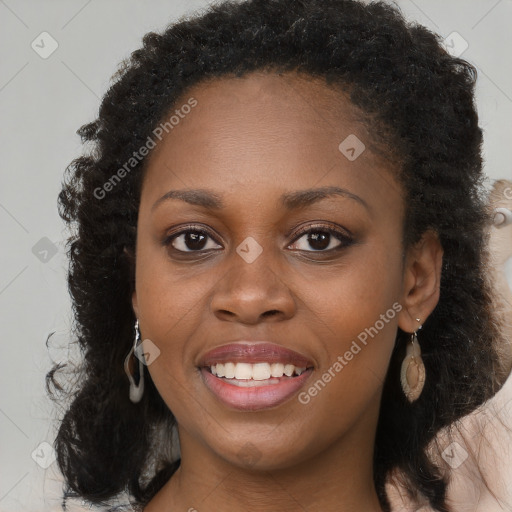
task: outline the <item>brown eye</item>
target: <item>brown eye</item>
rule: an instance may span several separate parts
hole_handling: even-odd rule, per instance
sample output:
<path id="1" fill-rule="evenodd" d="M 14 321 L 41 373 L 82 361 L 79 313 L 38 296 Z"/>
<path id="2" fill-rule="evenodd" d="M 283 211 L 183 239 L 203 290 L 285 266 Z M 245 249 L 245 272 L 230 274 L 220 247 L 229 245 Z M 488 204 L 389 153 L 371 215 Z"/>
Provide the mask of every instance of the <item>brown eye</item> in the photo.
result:
<path id="1" fill-rule="evenodd" d="M 300 232 L 298 237 L 296 237 L 293 245 L 299 245 L 298 247 L 294 247 L 296 250 L 312 252 L 326 252 L 338 249 L 344 246 L 348 246 L 353 240 L 345 234 L 341 232 L 325 226 L 321 226 L 319 227 L 311 227 Z M 297 243 L 302 240 L 303 242 Z"/>
<path id="2" fill-rule="evenodd" d="M 202 229 L 190 228 L 168 236 L 163 244 L 167 246 L 171 245 L 176 251 L 183 252 L 199 252 L 214 249 L 218 247 L 218 245 L 213 239 L 209 233 Z"/>

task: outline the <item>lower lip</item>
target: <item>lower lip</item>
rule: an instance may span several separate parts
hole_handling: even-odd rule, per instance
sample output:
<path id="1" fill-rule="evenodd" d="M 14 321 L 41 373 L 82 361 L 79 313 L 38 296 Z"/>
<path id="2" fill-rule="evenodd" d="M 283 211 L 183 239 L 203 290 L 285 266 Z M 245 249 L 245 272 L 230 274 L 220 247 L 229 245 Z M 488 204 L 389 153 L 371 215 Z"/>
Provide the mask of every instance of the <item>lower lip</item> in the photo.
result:
<path id="1" fill-rule="evenodd" d="M 239 410 L 253 411 L 271 408 L 281 404 L 293 396 L 304 384 L 311 374 L 313 370 L 312 368 L 306 370 L 299 376 L 291 378 L 283 378 L 279 383 L 250 387 L 241 387 L 227 383 L 225 379 L 217 377 L 204 367 L 200 369 L 204 382 L 211 392 L 222 402 L 226 405 Z"/>

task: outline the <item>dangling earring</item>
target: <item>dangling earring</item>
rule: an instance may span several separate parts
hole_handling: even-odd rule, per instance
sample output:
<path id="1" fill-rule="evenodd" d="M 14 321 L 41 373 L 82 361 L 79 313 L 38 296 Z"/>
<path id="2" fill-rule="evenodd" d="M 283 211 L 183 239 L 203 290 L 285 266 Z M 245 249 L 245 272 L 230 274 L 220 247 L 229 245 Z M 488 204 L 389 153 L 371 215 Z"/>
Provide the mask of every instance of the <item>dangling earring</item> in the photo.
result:
<path id="1" fill-rule="evenodd" d="M 138 318 L 135 324 L 135 330 L 136 334 L 133 346 L 124 361 L 124 369 L 130 383 L 129 394 L 130 400 L 134 403 L 138 403 L 142 398 L 144 390 L 144 366 L 140 357 L 136 357 L 136 352 L 140 345 L 141 339 L 141 334 L 139 328 Z M 133 375 L 132 363 L 134 359 L 138 359 L 139 365 L 139 381 L 136 385 Z"/>
<path id="2" fill-rule="evenodd" d="M 401 381 L 402 388 L 407 399 L 411 403 L 418 399 L 422 392 L 425 381 L 425 367 L 421 355 L 421 351 L 417 336 L 417 330 L 411 335 L 411 339 L 406 349 L 406 356 L 402 362 L 400 379 Z M 415 319 L 419 322 L 420 322 L 420 319 Z M 418 330 L 422 328 L 421 324 Z"/>

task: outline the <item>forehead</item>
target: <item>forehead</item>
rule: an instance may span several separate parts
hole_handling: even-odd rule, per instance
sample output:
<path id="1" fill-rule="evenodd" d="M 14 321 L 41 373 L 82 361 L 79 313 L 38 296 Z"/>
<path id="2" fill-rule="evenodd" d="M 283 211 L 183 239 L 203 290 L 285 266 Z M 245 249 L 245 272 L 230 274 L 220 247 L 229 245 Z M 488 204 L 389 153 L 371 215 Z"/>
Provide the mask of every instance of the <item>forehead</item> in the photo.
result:
<path id="1" fill-rule="evenodd" d="M 194 93 L 203 97 L 224 105 L 228 104 L 249 105 L 250 102 L 255 101 L 261 104 L 273 104 L 276 109 L 279 103 L 284 108 L 292 106 L 299 111 L 308 111 L 313 108 L 323 110 L 323 112 L 318 111 L 316 115 L 323 115 L 336 109 L 337 113 L 346 115 L 350 113 L 355 115 L 356 109 L 350 104 L 346 91 L 340 86 L 328 85 L 324 78 L 318 77 L 296 72 L 275 72 L 255 71 L 240 77 L 230 76 L 215 77 L 206 79 L 191 87 L 185 95 Z"/>
<path id="2" fill-rule="evenodd" d="M 257 72 L 241 77 L 224 77 L 206 80 L 188 89 L 176 102 L 169 116 L 194 99 L 196 103 L 193 109 L 185 109 L 176 125 L 166 133 L 149 156 L 146 179 L 153 187 L 196 188 L 198 184 L 208 188 L 229 188 L 234 185 L 240 192 L 245 187 L 281 185 L 289 190 L 299 183 L 305 186 L 340 184 L 335 175 L 346 174 L 343 185 L 368 182 L 379 185 L 379 179 L 395 186 L 389 172 L 389 162 L 382 159 L 379 153 L 372 150 L 373 142 L 367 126 L 360 121 L 360 111 L 350 103 L 347 93 L 337 87 L 326 85 L 323 79 L 289 73 L 277 74 Z M 351 161 L 340 147 L 347 139 L 362 154 Z"/>
<path id="3" fill-rule="evenodd" d="M 273 134 L 295 128 L 294 133 L 307 133 L 309 137 L 317 136 L 322 138 L 328 131 L 340 132 L 340 123 L 365 132 L 365 127 L 358 119 L 360 113 L 348 98 L 348 94 L 339 87 L 328 86 L 323 79 L 290 72 L 280 74 L 257 71 L 241 77 L 229 77 L 211 78 L 189 88 L 176 102 L 174 107 L 179 109 L 191 97 L 197 99 L 198 104 L 190 118 L 195 118 L 198 122 L 193 128 L 196 133 L 202 130 L 200 124 L 207 122 L 209 128 L 222 128 L 224 136 L 228 134 L 230 125 L 240 134 L 240 130 L 252 131 L 260 137 L 264 137 L 266 133 Z M 175 136 L 181 131 L 183 136 L 188 135 L 185 125 L 189 124 L 184 118 L 181 130 L 173 130 Z M 215 132 L 210 130 L 210 135 L 214 136 Z"/>

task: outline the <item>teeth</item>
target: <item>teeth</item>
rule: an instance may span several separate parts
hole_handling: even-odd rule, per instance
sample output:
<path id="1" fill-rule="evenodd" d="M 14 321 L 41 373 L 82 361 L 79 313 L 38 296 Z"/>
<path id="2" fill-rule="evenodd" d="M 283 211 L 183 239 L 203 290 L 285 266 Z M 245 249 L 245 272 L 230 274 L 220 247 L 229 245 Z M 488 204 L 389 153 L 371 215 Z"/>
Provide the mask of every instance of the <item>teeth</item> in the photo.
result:
<path id="1" fill-rule="evenodd" d="M 259 381 L 269 379 L 271 376 L 271 369 L 269 363 L 259 363 L 252 365 L 252 379 Z"/>
<path id="2" fill-rule="evenodd" d="M 227 379 L 227 383 L 240 387 L 257 387 L 267 385 L 272 385 L 279 384 L 279 379 L 275 378 L 258 381 L 250 379 L 246 380 Z"/>
<path id="3" fill-rule="evenodd" d="M 247 363 L 237 363 L 235 366 L 235 377 L 237 380 L 246 379 L 251 379 L 253 371 L 252 370 L 252 365 Z"/>
<path id="4" fill-rule="evenodd" d="M 307 369 L 305 367 L 299 368 L 291 364 L 275 363 L 270 364 L 265 362 L 252 364 L 243 362 L 237 363 L 228 362 L 226 363 L 220 363 L 210 366 L 211 373 L 219 377 L 224 377 L 228 379 L 246 380 L 263 381 L 271 378 L 279 378 L 285 376 L 290 377 L 294 375 L 299 376 Z"/>
<path id="5" fill-rule="evenodd" d="M 226 378 L 234 378 L 235 376 L 235 364 L 229 362 L 224 364 L 224 373 Z"/>
<path id="6" fill-rule="evenodd" d="M 282 377 L 284 373 L 284 365 L 281 363 L 274 363 L 270 365 L 271 372 L 271 376 L 274 377 Z"/>
<path id="7" fill-rule="evenodd" d="M 288 364 L 284 366 L 284 374 L 288 376 L 292 376 L 294 372 L 295 367 L 292 365 Z"/>

